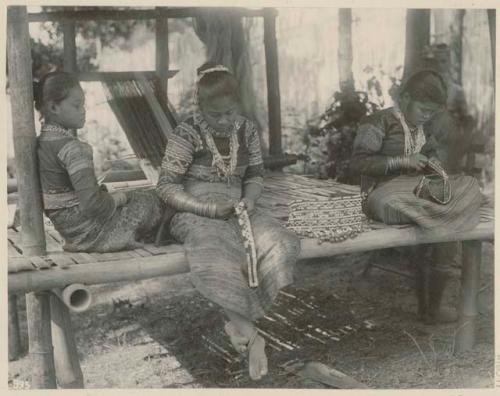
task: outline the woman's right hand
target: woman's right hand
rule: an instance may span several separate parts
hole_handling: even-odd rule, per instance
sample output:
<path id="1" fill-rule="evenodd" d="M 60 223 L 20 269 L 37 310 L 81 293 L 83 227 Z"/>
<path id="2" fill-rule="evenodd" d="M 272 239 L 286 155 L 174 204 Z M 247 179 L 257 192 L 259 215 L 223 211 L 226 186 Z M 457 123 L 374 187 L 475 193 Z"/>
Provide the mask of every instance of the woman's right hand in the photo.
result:
<path id="1" fill-rule="evenodd" d="M 117 208 L 122 206 L 126 204 L 128 202 L 128 198 L 126 194 L 122 192 L 113 192 L 115 193 L 111 193 L 111 195 L 115 203 L 115 205 Z"/>
<path id="2" fill-rule="evenodd" d="M 227 201 L 221 201 L 223 202 L 218 202 L 214 205 L 216 205 L 216 218 L 226 219 L 227 218 L 234 212 L 234 203 Z"/>
<path id="3" fill-rule="evenodd" d="M 409 162 L 410 170 L 419 171 L 420 171 L 425 168 L 429 160 L 425 155 L 418 153 L 409 156 Z"/>

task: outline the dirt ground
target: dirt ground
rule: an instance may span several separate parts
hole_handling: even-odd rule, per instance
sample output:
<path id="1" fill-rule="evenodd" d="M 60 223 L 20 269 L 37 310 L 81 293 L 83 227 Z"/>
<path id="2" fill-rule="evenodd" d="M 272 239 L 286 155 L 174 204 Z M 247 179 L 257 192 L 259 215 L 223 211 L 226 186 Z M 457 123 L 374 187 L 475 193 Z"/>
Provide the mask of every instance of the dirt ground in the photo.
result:
<path id="1" fill-rule="evenodd" d="M 295 285 L 285 289 L 270 313 L 258 323 L 268 343 L 267 349 L 271 373 L 260 382 L 251 381 L 248 376 L 246 362 L 233 351 L 223 331 L 224 318 L 220 309 L 203 298 L 192 288 L 187 275 L 137 282 L 92 287 L 96 303 L 90 310 L 72 317 L 84 375 L 86 388 L 234 387 L 239 388 L 323 388 L 327 385 L 300 377 L 286 370 L 291 362 L 319 361 L 344 373 L 372 388 L 471 388 L 492 387 L 494 383 L 493 251 L 492 244 L 483 244 L 482 284 L 479 297 L 480 309 L 477 344 L 473 351 L 458 355 L 453 354 L 454 325 L 426 326 L 416 321 L 412 272 L 403 250 L 388 250 L 376 253 L 356 254 L 329 259 L 301 262 L 298 266 Z M 28 381 L 29 363 L 27 356 L 9 363 L 9 387 L 20 388 Z M 458 275 L 448 289 L 446 298 L 449 303 L 456 303 L 459 283 Z M 402 274 L 373 267 L 368 274 L 362 274 L 367 263 L 385 266 Z M 25 311 L 21 300 L 19 304 L 22 330 L 26 335 Z"/>

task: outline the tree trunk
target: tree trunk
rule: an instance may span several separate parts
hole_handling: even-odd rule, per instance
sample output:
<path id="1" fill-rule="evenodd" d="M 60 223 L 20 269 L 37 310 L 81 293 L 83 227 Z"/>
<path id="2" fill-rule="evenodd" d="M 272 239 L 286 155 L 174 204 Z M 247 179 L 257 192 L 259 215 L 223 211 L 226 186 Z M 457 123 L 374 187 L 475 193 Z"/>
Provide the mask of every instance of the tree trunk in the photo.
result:
<path id="1" fill-rule="evenodd" d="M 244 114 L 253 121 L 258 124 L 256 100 L 252 83 L 252 71 L 249 57 L 247 39 L 243 25 L 242 18 L 237 14 L 230 10 L 224 11 L 214 9 L 201 11 L 202 16 L 195 18 L 195 31 L 200 40 L 205 44 L 207 59 L 214 62 L 219 63 L 231 69 L 239 83 L 240 89 L 240 96 Z"/>
<path id="2" fill-rule="evenodd" d="M 352 69 L 353 58 L 352 45 L 352 13 L 351 9 L 339 9 L 338 13 L 339 19 L 338 54 L 339 80 L 339 84 L 341 92 L 350 92 L 354 91 L 354 81 Z"/>
<path id="3" fill-rule="evenodd" d="M 405 57 L 403 78 L 406 78 L 422 66 L 422 55 L 424 47 L 430 44 L 430 9 L 407 9 L 406 26 Z"/>

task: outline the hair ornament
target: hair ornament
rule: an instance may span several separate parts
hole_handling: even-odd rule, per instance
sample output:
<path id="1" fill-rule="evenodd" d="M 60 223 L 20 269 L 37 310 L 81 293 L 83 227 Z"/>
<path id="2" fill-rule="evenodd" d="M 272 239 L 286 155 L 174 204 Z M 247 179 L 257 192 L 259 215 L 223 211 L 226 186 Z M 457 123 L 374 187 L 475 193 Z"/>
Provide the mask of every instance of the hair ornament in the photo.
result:
<path id="1" fill-rule="evenodd" d="M 198 73 L 198 83 L 201 79 L 201 78 L 207 74 L 215 72 L 224 72 L 231 73 L 228 68 L 222 65 L 218 64 L 219 65 L 216 65 L 207 69 L 203 70 Z"/>

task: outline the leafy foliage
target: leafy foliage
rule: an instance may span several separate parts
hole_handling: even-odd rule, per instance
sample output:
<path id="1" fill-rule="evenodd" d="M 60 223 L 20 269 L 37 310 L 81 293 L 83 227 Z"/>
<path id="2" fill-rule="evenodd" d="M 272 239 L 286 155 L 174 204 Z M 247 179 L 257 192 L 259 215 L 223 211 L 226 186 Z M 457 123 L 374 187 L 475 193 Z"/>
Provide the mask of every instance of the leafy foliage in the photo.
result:
<path id="1" fill-rule="evenodd" d="M 363 117 L 372 113 L 381 107 L 377 104 L 370 101 L 366 92 L 336 92 L 332 103 L 322 115 L 309 121 L 303 140 L 306 149 L 300 158 L 311 167 L 315 167 L 316 176 L 326 178 L 333 178 L 344 183 L 351 183 L 355 182 L 349 174 L 348 168 L 354 139 L 359 122 Z"/>

